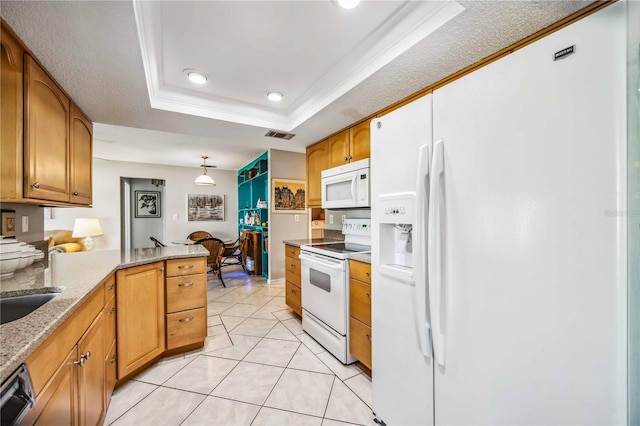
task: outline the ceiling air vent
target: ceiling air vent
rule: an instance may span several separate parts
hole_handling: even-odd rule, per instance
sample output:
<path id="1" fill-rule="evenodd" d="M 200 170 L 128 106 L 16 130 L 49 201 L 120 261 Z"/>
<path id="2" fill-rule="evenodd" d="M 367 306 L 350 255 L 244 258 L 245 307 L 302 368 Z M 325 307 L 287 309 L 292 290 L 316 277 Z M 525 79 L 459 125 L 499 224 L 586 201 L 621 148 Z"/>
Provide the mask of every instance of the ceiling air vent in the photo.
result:
<path id="1" fill-rule="evenodd" d="M 270 137 L 288 140 L 292 139 L 292 138 L 296 135 L 291 133 L 281 132 L 273 130 L 269 130 L 265 135 L 265 136 Z"/>

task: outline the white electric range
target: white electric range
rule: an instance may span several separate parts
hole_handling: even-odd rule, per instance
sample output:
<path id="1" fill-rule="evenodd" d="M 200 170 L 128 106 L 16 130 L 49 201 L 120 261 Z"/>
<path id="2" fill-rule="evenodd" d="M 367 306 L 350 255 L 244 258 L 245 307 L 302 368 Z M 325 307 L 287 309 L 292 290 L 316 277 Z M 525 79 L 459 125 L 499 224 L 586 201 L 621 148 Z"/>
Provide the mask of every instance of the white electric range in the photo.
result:
<path id="1" fill-rule="evenodd" d="M 344 364 L 348 364 L 357 360 L 349 353 L 349 266 L 348 259 L 351 254 L 371 252 L 371 244 L 370 219 L 346 219 L 343 225 L 342 233 L 346 236 L 344 242 L 328 242 L 320 244 L 301 245 L 302 295 L 302 328 Z"/>

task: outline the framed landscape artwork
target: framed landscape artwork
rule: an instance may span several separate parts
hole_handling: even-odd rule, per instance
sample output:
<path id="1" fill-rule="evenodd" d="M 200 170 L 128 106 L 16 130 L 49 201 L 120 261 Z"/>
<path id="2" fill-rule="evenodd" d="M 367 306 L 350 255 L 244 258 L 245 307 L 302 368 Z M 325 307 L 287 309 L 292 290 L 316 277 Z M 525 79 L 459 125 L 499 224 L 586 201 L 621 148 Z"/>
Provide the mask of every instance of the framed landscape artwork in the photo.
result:
<path id="1" fill-rule="evenodd" d="M 145 191 L 135 190 L 135 218 L 161 218 L 161 206 L 160 191 Z"/>
<path id="2" fill-rule="evenodd" d="M 188 194 L 188 198 L 187 202 L 188 208 L 187 215 L 188 221 L 224 221 L 224 211 L 225 213 L 224 199 L 224 195 L 196 194 Z"/>
<path id="3" fill-rule="evenodd" d="M 305 181 L 297 180 L 273 178 L 272 183 L 272 197 L 270 202 L 272 207 L 272 212 L 277 213 L 303 213 L 306 211 L 305 198 L 306 186 Z"/>

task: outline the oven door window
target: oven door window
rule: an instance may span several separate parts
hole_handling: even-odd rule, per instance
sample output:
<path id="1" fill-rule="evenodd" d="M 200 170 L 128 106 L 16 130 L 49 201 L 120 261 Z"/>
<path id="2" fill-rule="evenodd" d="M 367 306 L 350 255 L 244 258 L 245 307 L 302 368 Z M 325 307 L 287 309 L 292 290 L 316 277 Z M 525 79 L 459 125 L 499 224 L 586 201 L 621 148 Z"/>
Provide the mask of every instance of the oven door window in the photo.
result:
<path id="1" fill-rule="evenodd" d="M 326 292 L 331 293 L 331 277 L 329 274 L 310 268 L 309 275 L 309 280 L 310 284 Z"/>

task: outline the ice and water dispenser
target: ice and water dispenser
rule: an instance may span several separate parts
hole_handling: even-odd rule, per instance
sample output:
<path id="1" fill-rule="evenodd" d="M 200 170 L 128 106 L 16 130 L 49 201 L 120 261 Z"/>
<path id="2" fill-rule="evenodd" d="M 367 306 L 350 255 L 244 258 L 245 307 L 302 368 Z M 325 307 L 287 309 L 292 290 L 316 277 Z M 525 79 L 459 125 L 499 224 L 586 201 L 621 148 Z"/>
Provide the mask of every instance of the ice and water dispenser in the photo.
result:
<path id="1" fill-rule="evenodd" d="M 380 255 L 379 264 L 379 272 L 389 278 L 411 284 L 414 280 L 414 258 L 413 254 L 415 245 L 414 239 L 415 217 L 415 208 L 416 196 L 414 192 L 379 195 L 378 199 L 377 214 L 379 226 L 380 238 L 379 251 Z"/>

